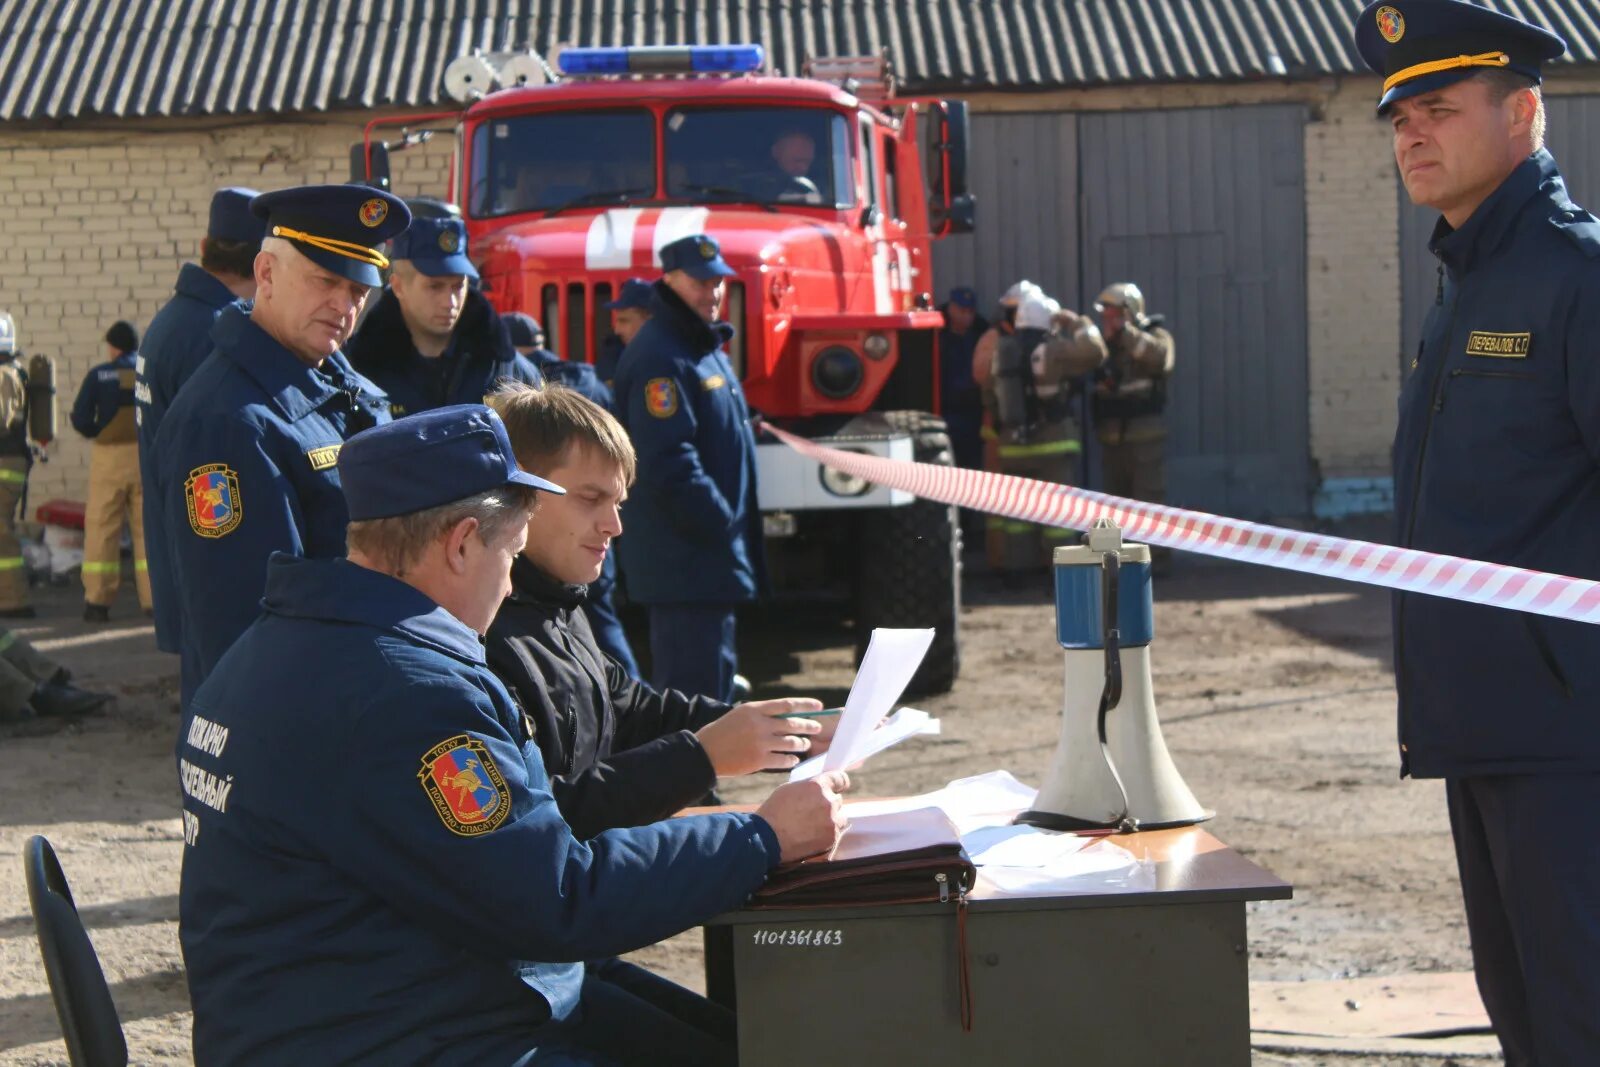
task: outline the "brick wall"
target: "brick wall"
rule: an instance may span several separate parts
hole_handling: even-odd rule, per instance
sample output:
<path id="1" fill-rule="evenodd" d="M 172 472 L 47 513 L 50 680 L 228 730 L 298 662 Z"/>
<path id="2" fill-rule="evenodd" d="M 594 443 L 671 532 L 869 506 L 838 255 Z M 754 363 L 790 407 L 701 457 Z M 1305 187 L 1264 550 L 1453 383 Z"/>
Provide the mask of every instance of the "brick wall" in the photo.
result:
<path id="1" fill-rule="evenodd" d="M 347 180 L 349 144 L 359 139 L 370 114 L 332 115 L 318 122 L 215 125 L 130 123 L 104 130 L 0 131 L 0 307 L 15 316 L 24 353 L 48 353 L 57 363 L 59 435 L 46 464 L 34 467 L 29 505 L 57 496 L 84 498 L 89 445 L 71 429 L 65 416 L 89 367 L 106 358 L 103 333 L 117 319 L 129 319 L 142 331 L 168 297 L 182 262 L 197 258 L 212 191 L 223 185 L 241 185 L 266 190 L 298 184 Z M 395 190 L 402 195 L 444 192 L 450 156 L 448 137 L 395 156 Z"/>

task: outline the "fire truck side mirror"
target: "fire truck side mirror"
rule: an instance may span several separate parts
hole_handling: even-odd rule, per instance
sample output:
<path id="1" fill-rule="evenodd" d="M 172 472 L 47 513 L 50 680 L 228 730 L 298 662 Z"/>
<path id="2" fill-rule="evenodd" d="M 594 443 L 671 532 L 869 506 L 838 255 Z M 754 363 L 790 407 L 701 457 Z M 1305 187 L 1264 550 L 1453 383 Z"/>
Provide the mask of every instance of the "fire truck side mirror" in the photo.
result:
<path id="1" fill-rule="evenodd" d="M 391 189 L 391 170 L 388 144 L 382 141 L 355 142 L 350 148 L 351 182 L 368 185 L 387 191 Z"/>
<path id="2" fill-rule="evenodd" d="M 940 236 L 971 232 L 975 223 L 975 199 L 968 190 L 970 135 L 968 104 L 953 100 L 940 102 L 934 107 L 935 135 L 931 147 L 930 215 L 935 235 Z"/>

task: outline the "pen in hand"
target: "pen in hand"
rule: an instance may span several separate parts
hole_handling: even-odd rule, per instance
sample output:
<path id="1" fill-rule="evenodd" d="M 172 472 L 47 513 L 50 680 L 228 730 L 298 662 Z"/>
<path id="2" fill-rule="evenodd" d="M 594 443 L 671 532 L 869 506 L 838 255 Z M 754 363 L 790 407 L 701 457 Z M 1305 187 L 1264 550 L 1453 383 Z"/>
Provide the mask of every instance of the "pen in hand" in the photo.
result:
<path id="1" fill-rule="evenodd" d="M 800 712 L 783 714 L 775 717 L 783 719 L 816 718 L 835 716 L 841 715 L 844 709 L 840 708 L 831 708 L 813 712 Z"/>

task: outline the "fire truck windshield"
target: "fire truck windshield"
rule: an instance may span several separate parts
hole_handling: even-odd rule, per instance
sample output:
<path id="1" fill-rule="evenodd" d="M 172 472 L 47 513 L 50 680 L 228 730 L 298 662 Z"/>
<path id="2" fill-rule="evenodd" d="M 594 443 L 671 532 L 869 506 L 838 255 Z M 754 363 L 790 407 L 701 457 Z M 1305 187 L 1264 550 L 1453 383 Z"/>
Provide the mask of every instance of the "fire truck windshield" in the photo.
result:
<path id="1" fill-rule="evenodd" d="M 844 208 L 855 204 L 855 188 L 851 179 L 850 140 L 844 115 L 821 108 L 744 107 L 681 107 L 667 112 L 665 123 L 666 194 L 669 200 L 777 203 Z"/>
<path id="2" fill-rule="evenodd" d="M 654 117 L 647 109 L 545 112 L 485 121 L 475 129 L 471 149 L 471 191 L 468 201 L 468 213 L 478 218 L 526 211 L 549 211 L 587 203 L 617 204 L 632 198 L 649 198 L 655 191 Z"/>

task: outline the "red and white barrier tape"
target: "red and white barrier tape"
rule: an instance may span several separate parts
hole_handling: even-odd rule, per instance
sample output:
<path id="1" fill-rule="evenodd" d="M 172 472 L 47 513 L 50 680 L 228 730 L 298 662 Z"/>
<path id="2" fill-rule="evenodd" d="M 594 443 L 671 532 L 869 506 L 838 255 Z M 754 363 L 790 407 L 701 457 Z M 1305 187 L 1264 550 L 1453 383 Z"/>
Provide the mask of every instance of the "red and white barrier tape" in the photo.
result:
<path id="1" fill-rule="evenodd" d="M 1290 530 L 1007 475 L 878 457 L 826 447 L 766 424 L 762 427 L 799 452 L 830 467 L 920 497 L 1037 524 L 1087 531 L 1101 517 L 1115 521 L 1130 540 L 1247 562 L 1600 625 L 1600 582 L 1379 544 Z"/>

